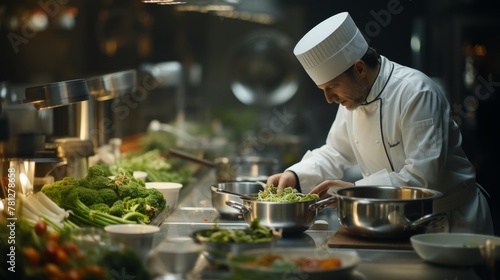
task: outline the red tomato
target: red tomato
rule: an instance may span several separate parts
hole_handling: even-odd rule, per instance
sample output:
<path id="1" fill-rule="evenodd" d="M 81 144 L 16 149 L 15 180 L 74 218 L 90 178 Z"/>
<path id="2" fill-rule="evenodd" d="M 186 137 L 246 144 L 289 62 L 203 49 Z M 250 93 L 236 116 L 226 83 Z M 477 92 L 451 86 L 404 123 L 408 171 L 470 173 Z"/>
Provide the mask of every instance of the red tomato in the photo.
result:
<path id="1" fill-rule="evenodd" d="M 101 279 L 104 279 L 106 274 L 104 269 L 103 268 L 103 267 L 97 265 L 93 265 L 89 264 L 84 269 L 84 276 L 95 276 Z"/>
<path id="2" fill-rule="evenodd" d="M 56 264 L 50 263 L 48 263 L 44 265 L 44 271 L 46 275 L 47 275 L 49 279 L 63 279 L 61 278 L 65 275 L 63 273 Z"/>
<path id="3" fill-rule="evenodd" d="M 56 253 L 55 263 L 59 265 L 63 265 L 67 263 L 69 259 L 68 255 L 64 249 L 59 247 Z"/>
<path id="4" fill-rule="evenodd" d="M 49 242 L 45 245 L 45 249 L 43 250 L 43 254 L 47 259 L 48 263 L 49 262 L 55 263 L 57 259 L 57 256 L 59 248 L 58 244 L 52 241 L 53 242 Z"/>
<path id="5" fill-rule="evenodd" d="M 34 226 L 35 233 L 39 236 L 41 236 L 47 232 L 47 225 L 43 220 L 38 220 Z"/>
<path id="6" fill-rule="evenodd" d="M 51 241 L 58 243 L 60 239 L 60 235 L 56 232 L 47 232 L 49 233 L 45 236 L 45 240 L 48 242 L 52 242 Z"/>
<path id="7" fill-rule="evenodd" d="M 80 253 L 79 248 L 74 242 L 66 242 L 62 244 L 63 249 L 64 249 L 69 256 L 76 256 Z"/>
<path id="8" fill-rule="evenodd" d="M 66 271 L 64 277 L 65 280 L 78 280 L 82 279 L 82 277 L 79 271 L 74 269 L 70 269 Z"/>
<path id="9" fill-rule="evenodd" d="M 32 247 L 24 247 L 23 250 L 24 255 L 29 265 L 36 266 L 40 263 L 41 256 L 40 258 L 40 255 L 36 249 Z"/>

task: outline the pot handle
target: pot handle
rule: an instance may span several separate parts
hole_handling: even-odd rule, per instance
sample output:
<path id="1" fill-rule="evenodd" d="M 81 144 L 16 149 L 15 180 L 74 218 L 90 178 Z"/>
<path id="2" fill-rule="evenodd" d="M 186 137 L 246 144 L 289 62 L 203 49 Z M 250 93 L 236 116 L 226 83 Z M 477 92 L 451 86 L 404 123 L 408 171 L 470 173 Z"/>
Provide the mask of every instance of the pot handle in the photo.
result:
<path id="1" fill-rule="evenodd" d="M 251 208 L 246 207 L 242 204 L 238 202 L 230 200 L 228 200 L 224 203 L 228 206 L 237 210 L 240 214 L 244 214 L 251 211 Z"/>
<path id="2" fill-rule="evenodd" d="M 336 196 L 333 196 L 322 200 L 320 200 L 310 205 L 309 206 L 309 210 L 314 211 L 320 211 L 329 205 L 333 204 L 338 201 Z"/>
<path id="3" fill-rule="evenodd" d="M 447 214 L 445 213 L 432 213 L 424 216 L 410 223 L 409 226 L 412 229 L 416 229 L 417 227 L 422 225 L 428 222 L 434 222 L 437 226 L 438 221 L 446 219 L 446 220 L 442 226 L 439 227 L 443 228 L 444 227 L 446 232 L 447 230 L 448 232 L 448 225 Z"/>

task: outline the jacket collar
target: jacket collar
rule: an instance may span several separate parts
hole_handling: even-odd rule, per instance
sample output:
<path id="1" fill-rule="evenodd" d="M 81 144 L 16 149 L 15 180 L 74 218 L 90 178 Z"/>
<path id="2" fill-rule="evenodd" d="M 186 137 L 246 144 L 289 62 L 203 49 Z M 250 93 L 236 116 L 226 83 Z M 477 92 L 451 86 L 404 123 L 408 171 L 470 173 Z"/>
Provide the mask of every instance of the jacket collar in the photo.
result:
<path id="1" fill-rule="evenodd" d="M 394 68 L 394 64 L 382 55 L 381 54 L 380 59 L 381 64 L 379 72 L 375 81 L 371 88 L 366 100 L 367 102 L 365 105 L 370 103 L 380 98 L 381 94 L 385 88 L 392 74 Z"/>

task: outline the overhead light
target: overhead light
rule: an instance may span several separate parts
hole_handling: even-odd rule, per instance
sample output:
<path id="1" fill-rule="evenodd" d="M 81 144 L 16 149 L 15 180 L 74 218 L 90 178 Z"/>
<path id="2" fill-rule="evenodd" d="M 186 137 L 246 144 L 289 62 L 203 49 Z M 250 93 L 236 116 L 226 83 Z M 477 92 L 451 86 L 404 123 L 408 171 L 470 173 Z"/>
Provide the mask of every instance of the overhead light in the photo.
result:
<path id="1" fill-rule="evenodd" d="M 175 7 L 176 11 L 189 12 L 210 13 L 220 17 L 236 19 L 264 24 L 270 24 L 276 21 L 279 16 L 279 9 L 277 0 L 186 0 L 182 2 L 174 0 L 142 0 L 143 3 L 170 4 L 182 4 Z"/>
<path id="2" fill-rule="evenodd" d="M 172 5 L 181 4 L 185 4 L 188 2 L 184 1 L 168 0 L 142 0 L 143 3 L 151 3 L 163 5 Z"/>

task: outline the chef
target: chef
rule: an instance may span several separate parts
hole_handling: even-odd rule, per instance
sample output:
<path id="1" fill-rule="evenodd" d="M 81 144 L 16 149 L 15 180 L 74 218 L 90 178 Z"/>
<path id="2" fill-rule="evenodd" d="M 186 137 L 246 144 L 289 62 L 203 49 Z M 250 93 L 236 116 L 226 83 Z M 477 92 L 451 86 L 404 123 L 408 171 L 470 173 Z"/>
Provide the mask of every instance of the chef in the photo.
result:
<path id="1" fill-rule="evenodd" d="M 493 234 L 493 225 L 490 210 L 486 200 L 475 180 L 475 170 L 461 148 L 461 134 L 457 125 L 451 117 L 450 106 L 444 93 L 429 77 L 417 70 L 398 64 L 379 54 L 374 48 L 370 47 L 348 13 L 343 12 L 326 19 L 307 33 L 295 46 L 294 53 L 306 72 L 324 94 L 328 103 L 335 103 L 340 105 L 324 145 L 306 153 L 301 161 L 291 166 L 282 173 L 270 176 L 267 182 L 281 189 L 287 186 L 293 186 L 302 192 L 316 193 L 323 197 L 329 196 L 328 191 L 332 188 L 367 185 L 385 185 L 422 187 L 440 191 L 444 195 L 434 202 L 433 210 L 437 213 L 447 213 L 450 231 Z M 342 181 L 345 169 L 358 165 L 363 178 L 355 182 Z"/>

